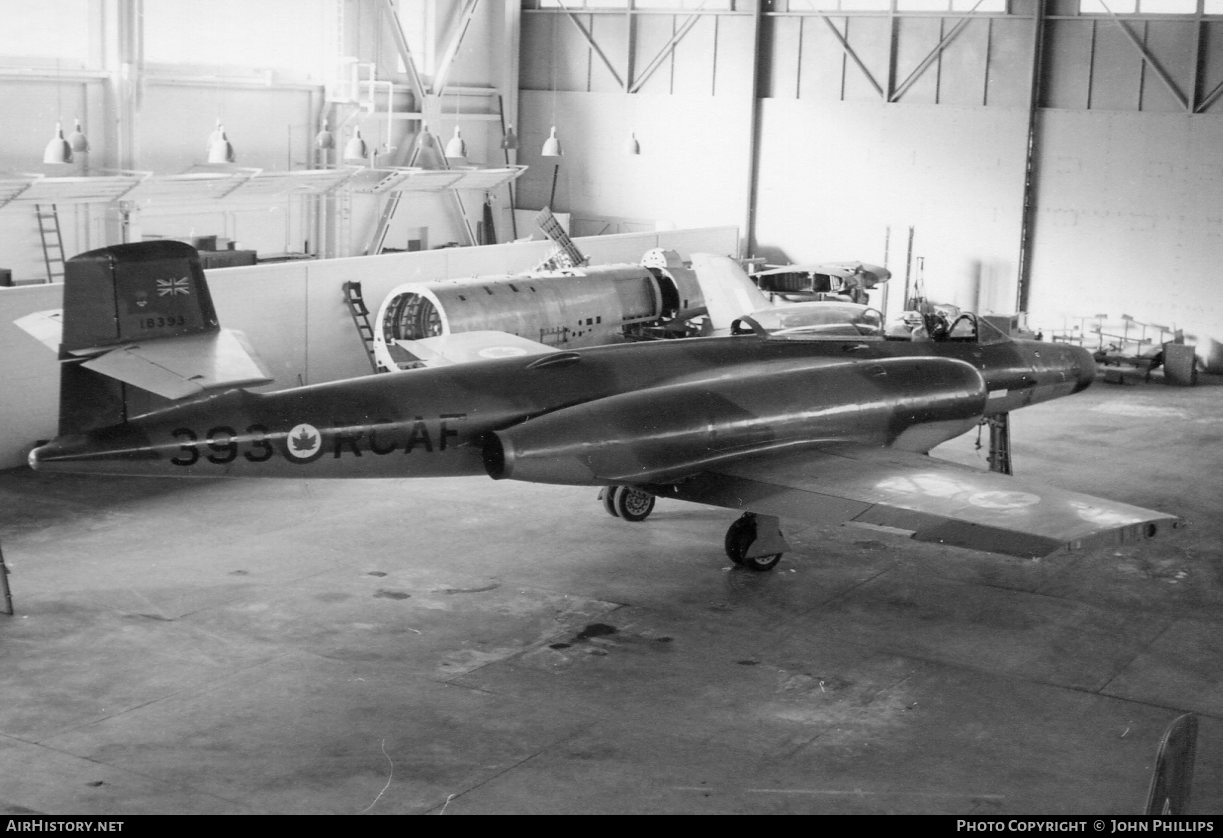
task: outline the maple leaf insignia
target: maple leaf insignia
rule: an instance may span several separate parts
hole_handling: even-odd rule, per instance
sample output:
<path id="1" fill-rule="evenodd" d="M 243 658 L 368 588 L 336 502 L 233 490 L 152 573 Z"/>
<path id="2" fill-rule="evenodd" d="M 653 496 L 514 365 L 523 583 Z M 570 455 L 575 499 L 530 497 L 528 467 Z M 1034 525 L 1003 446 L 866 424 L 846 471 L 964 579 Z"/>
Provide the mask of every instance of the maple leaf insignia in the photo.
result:
<path id="1" fill-rule="evenodd" d="M 317 443 L 317 437 L 304 429 L 298 435 L 291 438 L 291 443 L 295 451 L 310 451 Z"/>

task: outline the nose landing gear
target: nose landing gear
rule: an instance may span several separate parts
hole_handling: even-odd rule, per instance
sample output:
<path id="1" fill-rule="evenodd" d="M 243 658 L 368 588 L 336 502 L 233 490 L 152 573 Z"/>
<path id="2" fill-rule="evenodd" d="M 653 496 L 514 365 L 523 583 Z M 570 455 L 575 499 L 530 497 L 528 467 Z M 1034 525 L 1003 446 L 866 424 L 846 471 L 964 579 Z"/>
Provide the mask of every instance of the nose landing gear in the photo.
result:
<path id="1" fill-rule="evenodd" d="M 725 551 L 733 563 L 754 571 L 768 571 L 775 567 L 789 546 L 781 532 L 779 518 L 747 512 L 730 526 L 725 536 Z"/>

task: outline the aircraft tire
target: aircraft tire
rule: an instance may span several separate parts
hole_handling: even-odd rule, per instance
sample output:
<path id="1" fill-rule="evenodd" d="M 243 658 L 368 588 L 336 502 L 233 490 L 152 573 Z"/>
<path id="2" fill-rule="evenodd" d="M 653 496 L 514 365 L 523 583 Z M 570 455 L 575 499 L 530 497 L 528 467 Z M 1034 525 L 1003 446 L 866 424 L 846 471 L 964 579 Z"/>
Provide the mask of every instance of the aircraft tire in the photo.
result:
<path id="1" fill-rule="evenodd" d="M 600 491 L 598 496 L 607 514 L 613 517 L 620 517 L 616 509 L 616 497 L 619 493 L 622 487 L 616 486 L 605 486 Z"/>
<path id="2" fill-rule="evenodd" d="M 613 503 L 615 514 L 627 521 L 638 522 L 645 520 L 653 511 L 656 500 L 653 495 L 631 487 L 625 486 L 615 488 Z"/>
<path id="3" fill-rule="evenodd" d="M 732 562 L 753 571 L 762 572 L 772 570 L 784 555 L 779 553 L 749 558 L 745 557 L 745 553 L 756 537 L 756 527 L 755 514 L 746 513 L 728 527 L 725 539 L 725 551 Z"/>

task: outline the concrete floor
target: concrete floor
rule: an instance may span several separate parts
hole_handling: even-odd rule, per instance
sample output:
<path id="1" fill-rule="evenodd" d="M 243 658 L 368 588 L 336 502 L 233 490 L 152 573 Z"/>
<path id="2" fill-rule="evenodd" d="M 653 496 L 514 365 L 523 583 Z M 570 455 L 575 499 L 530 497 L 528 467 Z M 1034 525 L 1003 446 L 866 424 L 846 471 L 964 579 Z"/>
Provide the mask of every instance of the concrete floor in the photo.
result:
<path id="1" fill-rule="evenodd" d="M 1223 813 L 1223 424 L 1223 385 L 1217 379 L 1193 388 L 1098 383 L 1082 395 L 1019 411 L 1012 418 L 1016 473 L 1185 516 L 1189 526 L 1149 544 L 1022 561 L 841 527 L 786 530 L 796 548 L 771 575 L 731 569 L 720 544 L 734 512 L 664 501 L 648 521 L 634 525 L 606 516 L 590 490 L 467 479 L 424 481 L 186 481 L 49 477 L 21 470 L 0 473 L 0 542 L 9 565 L 17 615 L 0 618 L 0 810 L 7 814 L 278 813 L 824 813 L 1135 814 L 1143 811 L 1155 749 L 1166 725 L 1183 711 L 1201 714 L 1193 812 Z M 984 464 L 973 434 L 938 449 L 941 456 Z"/>

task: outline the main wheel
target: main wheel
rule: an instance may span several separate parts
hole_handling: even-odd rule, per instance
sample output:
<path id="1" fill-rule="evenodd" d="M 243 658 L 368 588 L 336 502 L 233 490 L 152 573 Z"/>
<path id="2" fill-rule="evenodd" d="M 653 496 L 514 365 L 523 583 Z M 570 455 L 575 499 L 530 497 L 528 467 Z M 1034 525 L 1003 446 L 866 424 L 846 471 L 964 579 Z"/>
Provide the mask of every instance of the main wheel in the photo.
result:
<path id="1" fill-rule="evenodd" d="M 729 526 L 725 539 L 725 550 L 729 558 L 736 564 L 754 571 L 767 571 L 775 567 L 782 557 L 782 553 L 748 558 L 745 554 L 756 538 L 756 523 L 755 514 L 746 513 Z"/>
<path id="2" fill-rule="evenodd" d="M 616 509 L 616 497 L 619 493 L 622 487 L 616 486 L 605 486 L 600 491 L 598 496 L 606 512 L 613 517 L 620 517 Z"/>
<path id="3" fill-rule="evenodd" d="M 782 558 L 783 553 L 776 553 L 774 554 L 744 559 L 741 565 L 753 571 L 763 572 L 772 570 Z"/>
<path id="4" fill-rule="evenodd" d="M 653 510 L 655 505 L 655 497 L 644 491 L 625 486 L 626 487 L 617 487 L 614 493 L 613 504 L 616 514 L 627 521 L 638 522 L 647 518 Z"/>

